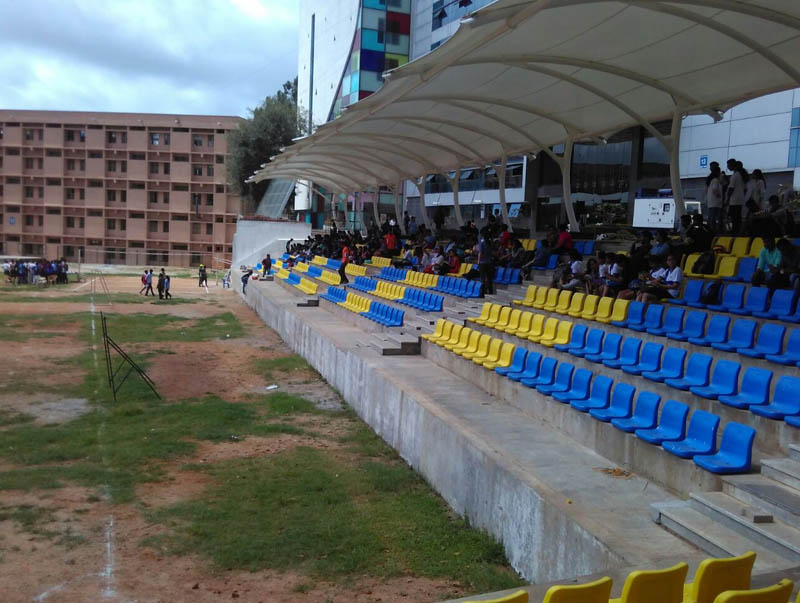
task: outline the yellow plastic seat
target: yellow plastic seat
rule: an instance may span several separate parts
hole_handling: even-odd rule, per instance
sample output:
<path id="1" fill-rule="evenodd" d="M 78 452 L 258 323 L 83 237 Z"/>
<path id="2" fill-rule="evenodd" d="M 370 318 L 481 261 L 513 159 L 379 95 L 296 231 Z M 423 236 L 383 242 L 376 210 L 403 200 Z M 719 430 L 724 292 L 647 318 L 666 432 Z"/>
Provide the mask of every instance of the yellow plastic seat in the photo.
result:
<path id="1" fill-rule="evenodd" d="M 522 311 L 518 309 L 513 309 L 510 314 L 507 324 L 502 326 L 498 325 L 496 328 L 501 331 L 508 333 L 514 331 L 519 327 L 520 321 L 522 315 Z"/>
<path id="2" fill-rule="evenodd" d="M 349 275 L 356 276 L 366 276 L 366 267 L 357 265 L 356 264 L 348 263 L 345 267 L 345 273 Z"/>
<path id="3" fill-rule="evenodd" d="M 482 306 L 480 315 L 476 317 L 468 317 L 466 320 L 470 322 L 477 322 L 479 319 L 485 322 L 489 317 L 490 311 L 493 304 L 490 302 L 484 302 L 483 306 Z"/>
<path id="4" fill-rule="evenodd" d="M 554 310 L 557 313 L 562 314 L 566 314 L 569 309 L 569 307 L 572 295 L 572 291 L 568 290 L 561 290 L 558 298 L 558 302 Z"/>
<path id="5" fill-rule="evenodd" d="M 499 359 L 502 346 L 503 340 L 496 338 L 492 338 L 485 355 L 480 354 L 472 358 L 472 361 L 477 364 L 482 365 L 488 362 L 490 363 L 495 362 Z"/>
<path id="6" fill-rule="evenodd" d="M 748 251 L 750 246 L 750 239 L 747 237 L 734 237 L 731 249 L 731 254 L 737 257 L 744 257 L 748 255 Z"/>
<path id="7" fill-rule="evenodd" d="M 489 316 L 486 320 L 478 319 L 472 321 L 478 324 L 484 325 L 491 321 L 496 321 L 498 317 L 503 306 L 499 304 L 492 304 Z"/>
<path id="8" fill-rule="evenodd" d="M 725 255 L 720 257 L 719 263 L 717 267 L 717 271 L 715 277 L 719 278 L 735 276 L 737 274 L 739 258 L 729 255 Z"/>
<path id="9" fill-rule="evenodd" d="M 304 262 L 298 262 L 295 267 L 295 269 L 299 272 L 300 272 L 304 273 L 308 271 L 308 265 Z"/>
<path id="10" fill-rule="evenodd" d="M 545 315 L 539 314 L 535 314 L 532 319 L 530 328 L 527 333 L 518 333 L 518 337 L 526 338 L 531 341 L 538 341 L 543 332 L 545 319 Z"/>
<path id="11" fill-rule="evenodd" d="M 733 238 L 728 236 L 719 236 L 714 238 L 712 245 L 714 247 L 718 246 L 723 248 L 723 253 L 730 253 L 733 240 Z"/>
<path id="12" fill-rule="evenodd" d="M 584 306 L 583 310 L 581 314 L 581 318 L 589 320 L 594 320 L 596 313 L 599 300 L 599 296 L 595 295 L 587 295 L 584 301 Z"/>
<path id="13" fill-rule="evenodd" d="M 788 599 L 793 591 L 793 582 L 788 579 L 784 579 L 774 585 L 764 588 L 749 590 L 733 590 L 725 592 L 716 597 L 714 603 L 787 603 Z"/>
<path id="14" fill-rule="evenodd" d="M 696 261 L 700 257 L 701 253 L 691 253 L 684 257 L 683 264 L 683 270 L 686 276 L 697 276 L 697 274 L 692 271 L 692 269 Z"/>
<path id="15" fill-rule="evenodd" d="M 431 277 L 429 279 L 429 283 L 426 288 L 432 288 L 437 286 L 438 285 L 439 275 L 435 274 L 431 274 L 433 275 L 427 275 Z"/>
<path id="16" fill-rule="evenodd" d="M 508 330 L 508 328 L 506 332 L 512 335 L 525 337 L 525 335 L 529 332 L 531 324 L 534 314 L 530 312 L 523 312 L 520 318 L 519 324 L 517 328 L 513 330 Z"/>
<path id="17" fill-rule="evenodd" d="M 448 343 L 444 347 L 451 350 L 459 356 L 468 351 L 472 351 L 476 350 L 481 333 L 470 329 L 464 328 L 461 333 L 458 344 L 451 347 Z"/>
<path id="18" fill-rule="evenodd" d="M 571 299 L 569 308 L 567 310 L 566 314 L 573 317 L 580 317 L 582 313 L 584 302 L 586 295 L 585 293 L 575 292 Z"/>
<path id="19" fill-rule="evenodd" d="M 430 341 L 435 340 L 443 336 L 445 329 L 448 324 L 452 325 L 452 323 L 448 323 L 445 319 L 438 319 L 436 323 L 434 332 L 430 334 L 423 334 L 422 338 Z M 448 329 L 449 334 L 450 329 Z"/>
<path id="20" fill-rule="evenodd" d="M 596 313 L 594 319 L 595 320 L 602 323 L 608 323 L 612 320 L 611 315 L 614 299 L 609 297 L 604 297 L 599 300 Z"/>
<path id="21" fill-rule="evenodd" d="M 541 333 L 537 335 L 529 335 L 528 339 L 533 342 L 537 343 L 543 340 L 549 340 L 554 339 L 559 321 L 557 318 L 547 318 Z"/>
<path id="22" fill-rule="evenodd" d="M 524 299 L 518 300 L 512 300 L 512 304 L 518 305 L 531 306 L 534 302 L 537 289 L 537 285 L 529 285 L 526 291 Z"/>
<path id="23" fill-rule="evenodd" d="M 529 603 L 529 597 L 527 591 L 521 590 L 504 597 L 489 600 L 475 601 L 466 601 L 463 603 Z"/>
<path id="24" fill-rule="evenodd" d="M 547 347 L 552 347 L 559 344 L 567 344 L 570 340 L 573 323 L 567 320 L 561 320 L 558 324 L 555 336 L 551 339 L 546 340 L 543 338 L 538 342 Z"/>
<path id="25" fill-rule="evenodd" d="M 532 306 L 536 309 L 542 309 L 546 303 L 548 294 L 550 290 L 548 287 L 540 286 L 537 291 L 535 300 Z"/>
<path id="26" fill-rule="evenodd" d="M 714 603 L 716 597 L 723 592 L 731 590 L 749 590 L 752 570 L 757 555 L 751 551 L 739 556 L 728 558 L 712 558 L 703 560 L 698 567 L 692 583 L 685 584 L 684 589 L 683 603 Z"/>
<path id="27" fill-rule="evenodd" d="M 554 311 L 558 303 L 558 301 L 560 290 L 553 288 L 548 289 L 547 300 L 545 304 L 542 309 L 550 312 Z"/>
<path id="28" fill-rule="evenodd" d="M 631 572 L 627 578 L 622 590 L 621 597 L 617 599 L 611 599 L 608 603 L 682 603 L 684 582 L 688 571 L 688 564 L 680 563 L 672 567 L 661 570 L 648 570 Z"/>
<path id="29" fill-rule="evenodd" d="M 758 257 L 761 251 L 764 247 L 764 243 L 762 237 L 757 237 L 752 240 L 750 248 L 747 255 L 750 257 Z"/>
<path id="30" fill-rule="evenodd" d="M 612 586 L 612 580 L 607 576 L 596 581 L 581 585 L 558 585 L 550 587 L 545 594 L 543 603 L 608 603 L 609 598 Z"/>
<path id="31" fill-rule="evenodd" d="M 614 302 L 611 316 L 609 322 L 614 321 L 622 321 L 626 320 L 630 301 L 621 299 L 616 299 Z"/>
<path id="32" fill-rule="evenodd" d="M 489 346 L 493 338 L 487 334 L 481 334 L 478 340 L 476 348 L 474 351 L 470 350 L 466 351 L 461 355 L 466 359 L 471 360 L 476 357 L 485 357 L 489 351 Z"/>
<path id="33" fill-rule="evenodd" d="M 434 343 L 442 347 L 449 349 L 447 346 L 454 347 L 458 344 L 464 330 L 470 331 L 470 329 L 454 323 L 450 323 L 451 325 L 448 331 L 446 327 L 445 333 L 439 338 L 430 340 Z M 466 336 L 464 336 L 464 341 L 466 341 Z"/>
<path id="34" fill-rule="evenodd" d="M 483 363 L 484 368 L 491 370 L 501 367 L 509 367 L 512 362 L 513 356 L 516 346 L 510 343 L 504 342 L 501 347 L 499 358 L 497 361 Z"/>
<path id="35" fill-rule="evenodd" d="M 489 320 L 485 324 L 485 326 L 496 329 L 500 329 L 508 324 L 510 316 L 512 309 L 510 306 L 503 306 L 500 312 L 496 321 Z"/>

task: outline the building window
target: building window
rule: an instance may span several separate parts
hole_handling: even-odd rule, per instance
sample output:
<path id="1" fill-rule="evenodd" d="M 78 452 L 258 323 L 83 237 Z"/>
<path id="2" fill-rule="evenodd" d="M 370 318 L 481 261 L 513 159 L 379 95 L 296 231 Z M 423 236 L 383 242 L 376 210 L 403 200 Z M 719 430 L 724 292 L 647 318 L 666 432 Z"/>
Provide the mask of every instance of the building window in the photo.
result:
<path id="1" fill-rule="evenodd" d="M 110 230 L 116 230 L 116 220 L 114 219 L 107 219 L 107 229 Z"/>
<path id="2" fill-rule="evenodd" d="M 168 233 L 169 231 L 169 222 L 167 221 L 163 221 L 162 224 L 162 232 L 164 233 Z"/>
<path id="3" fill-rule="evenodd" d="M 157 191 L 150 191 L 148 196 L 149 198 L 149 203 L 156 203 L 158 202 L 157 195 Z"/>
<path id="4" fill-rule="evenodd" d="M 117 170 L 117 162 L 114 160 L 108 160 L 107 163 L 107 171 L 112 172 L 116 172 Z"/>
<path id="5" fill-rule="evenodd" d="M 115 202 L 116 200 L 116 191 L 114 190 L 106 190 L 106 201 L 109 202 Z"/>
<path id="6" fill-rule="evenodd" d="M 207 134 L 207 145 L 209 148 L 213 148 L 214 144 L 214 136 L 213 134 L 209 134 L 208 136 Z"/>
<path id="7" fill-rule="evenodd" d="M 79 199 L 81 200 L 85 200 L 85 190 L 86 189 L 82 188 L 80 189 L 79 190 Z"/>
<path id="8" fill-rule="evenodd" d="M 87 215 L 90 217 L 102 217 L 103 213 L 101 210 L 88 210 Z"/>
<path id="9" fill-rule="evenodd" d="M 169 192 L 166 192 L 166 191 L 162 193 L 162 201 L 164 204 L 168 204 L 169 202 Z"/>
<path id="10" fill-rule="evenodd" d="M 206 206 L 213 206 L 213 194 L 211 193 L 207 193 L 206 196 Z"/>
<path id="11" fill-rule="evenodd" d="M 794 108 L 792 111 L 790 137 L 789 158 L 788 167 L 792 168 L 796 167 L 800 167 L 800 108 Z"/>
<path id="12" fill-rule="evenodd" d="M 118 198 L 121 203 L 126 203 L 127 199 L 127 191 L 123 190 L 119 191 L 118 192 Z"/>
<path id="13" fill-rule="evenodd" d="M 142 182 L 130 182 L 130 184 L 129 185 L 131 189 L 145 189 L 145 184 Z"/>
<path id="14" fill-rule="evenodd" d="M 70 171 L 74 171 L 76 166 L 76 164 L 75 159 L 67 159 L 66 164 L 67 162 L 67 170 Z"/>
<path id="15" fill-rule="evenodd" d="M 24 187 L 24 194 L 25 198 L 33 198 L 34 196 L 34 190 L 32 186 L 28 186 Z"/>
<path id="16" fill-rule="evenodd" d="M 94 159 L 98 159 L 103 157 L 103 153 L 99 151 L 90 151 L 88 155 L 90 159 L 91 158 Z"/>
<path id="17" fill-rule="evenodd" d="M 107 143 L 114 144 L 117 142 L 117 133 L 112 131 L 108 131 L 110 132 L 107 132 Z"/>
<path id="18" fill-rule="evenodd" d="M 198 164 L 193 164 L 192 168 L 192 172 L 194 176 L 202 176 L 203 172 L 202 165 Z"/>
<path id="19" fill-rule="evenodd" d="M 163 166 L 163 174 L 168 175 L 170 174 L 170 164 L 168 163 L 164 163 Z"/>
<path id="20" fill-rule="evenodd" d="M 85 161 L 84 159 L 80 159 L 79 162 L 79 171 L 85 171 Z"/>
<path id="21" fill-rule="evenodd" d="M 170 142 L 170 136 L 168 133 L 164 133 L 162 136 L 163 144 L 165 146 L 169 146 Z"/>
<path id="22" fill-rule="evenodd" d="M 188 162 L 190 158 L 186 155 L 174 155 L 173 157 L 173 161 L 176 162 Z"/>
<path id="23" fill-rule="evenodd" d="M 126 219 L 120 219 L 120 229 L 121 231 L 125 231 L 126 229 Z"/>
<path id="24" fill-rule="evenodd" d="M 224 156 L 222 155 L 216 155 L 215 158 L 215 162 L 218 164 L 223 164 L 224 162 Z"/>
<path id="25" fill-rule="evenodd" d="M 151 133 L 150 136 L 150 144 L 154 146 L 158 146 L 160 143 L 160 134 L 158 133 Z"/>
<path id="26" fill-rule="evenodd" d="M 201 193 L 192 193 L 192 205 L 196 207 L 200 205 L 201 203 Z"/>
<path id="27" fill-rule="evenodd" d="M 24 168 L 27 169 L 33 169 L 34 167 L 34 158 L 28 157 L 27 156 L 24 160 Z"/>
<path id="28" fill-rule="evenodd" d="M 195 235 L 199 235 L 201 232 L 201 224 L 199 223 L 192 223 L 191 226 L 191 234 Z"/>
<path id="29" fill-rule="evenodd" d="M 159 172 L 159 164 L 155 162 L 150 162 L 149 165 L 149 173 L 152 174 L 158 174 Z"/>
<path id="30" fill-rule="evenodd" d="M 203 139 L 202 135 L 194 135 L 193 138 L 193 145 L 196 147 L 202 147 L 203 145 Z"/>
<path id="31" fill-rule="evenodd" d="M 144 153 L 131 153 L 130 155 L 130 159 L 133 160 L 145 160 L 145 158 L 146 158 Z"/>
<path id="32" fill-rule="evenodd" d="M 122 160 L 120 163 L 120 171 L 124 173 L 128 172 L 127 171 L 127 162 L 126 160 Z"/>
<path id="33" fill-rule="evenodd" d="M 133 212 L 129 215 L 131 219 L 144 219 L 145 215 L 144 213 L 138 212 Z"/>
<path id="34" fill-rule="evenodd" d="M 206 168 L 206 174 L 209 178 L 214 176 L 214 169 L 213 165 L 207 163 Z"/>
<path id="35" fill-rule="evenodd" d="M 67 217 L 66 220 L 66 228 L 75 228 L 75 218 L 73 217 Z"/>
<path id="36" fill-rule="evenodd" d="M 75 198 L 75 189 L 73 188 L 67 188 L 66 191 L 66 199 L 70 199 L 71 200 Z"/>
<path id="37" fill-rule="evenodd" d="M 73 130 L 65 130 L 65 141 L 68 142 L 73 142 L 75 139 L 75 131 Z"/>
<path id="38" fill-rule="evenodd" d="M 31 215 L 26 215 L 25 218 L 25 226 L 33 226 L 33 216 Z"/>
<path id="39" fill-rule="evenodd" d="M 206 226 L 206 234 L 208 235 L 212 235 L 213 231 L 213 224 L 211 223 L 207 223 Z"/>
<path id="40" fill-rule="evenodd" d="M 148 231 L 152 233 L 158 232 L 158 222 L 154 220 L 150 220 L 149 222 L 148 220 Z"/>
<path id="41" fill-rule="evenodd" d="M 88 185 L 92 188 L 102 188 L 103 185 L 103 181 L 99 180 L 90 180 Z"/>
<path id="42" fill-rule="evenodd" d="M 49 157 L 61 157 L 62 154 L 60 150 L 49 149 L 48 151 L 47 149 L 46 155 Z"/>

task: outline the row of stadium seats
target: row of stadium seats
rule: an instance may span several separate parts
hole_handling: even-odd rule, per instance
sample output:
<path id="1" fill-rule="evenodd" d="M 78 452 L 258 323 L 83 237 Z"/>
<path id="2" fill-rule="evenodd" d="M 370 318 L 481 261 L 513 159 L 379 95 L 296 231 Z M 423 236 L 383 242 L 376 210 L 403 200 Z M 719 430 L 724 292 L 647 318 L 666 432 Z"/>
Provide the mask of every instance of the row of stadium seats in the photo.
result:
<path id="1" fill-rule="evenodd" d="M 331 286 L 320 297 L 337 305 L 385 326 L 392 327 L 403 326 L 404 312 L 391 306 L 348 292 L 344 289 Z"/>
<path id="2" fill-rule="evenodd" d="M 444 297 L 430 292 L 423 291 L 409 287 L 405 287 L 397 285 L 393 285 L 371 278 L 359 276 L 355 278 L 351 288 L 376 295 L 425 311 L 441 312 L 443 308 Z M 378 291 L 382 284 L 386 293 L 378 294 Z"/>
<path id="3" fill-rule="evenodd" d="M 630 384 L 619 381 L 611 394 L 613 380 L 605 375 L 594 375 L 589 369 L 576 369 L 572 364 L 519 347 L 484 333 L 441 319 L 432 335 L 424 336 L 427 340 L 483 367 L 538 391 L 591 416 L 599 421 L 610 422 L 616 427 L 682 458 L 690 458 L 703 469 L 717 474 L 742 473 L 750 470 L 755 431 L 752 427 L 734 422 L 728 423 L 724 429 L 719 449 L 716 453 L 716 434 L 720 417 L 701 410 L 694 411 L 687 431 L 688 405 L 672 400 L 666 401 L 659 420 L 658 414 L 661 398 L 653 392 L 641 391 L 634 411 L 633 401 L 636 391 Z"/>
<path id="4" fill-rule="evenodd" d="M 687 351 L 653 342 L 644 343 L 637 337 L 622 338 L 618 333 L 608 333 L 598 328 L 590 329 L 583 325 L 574 325 L 569 321 L 537 314 L 525 319 L 512 320 L 509 307 L 503 307 L 496 314 L 497 304 L 485 304 L 481 316 L 466 320 L 497 330 L 598 363 L 678 389 L 740 409 L 775 420 L 784 420 L 791 425 L 800 428 L 800 398 L 794 399 L 791 392 L 796 387 L 800 387 L 800 377 L 782 376 L 777 383 L 773 397 L 769 398 L 773 372 L 759 367 L 747 367 L 739 388 L 740 363 L 724 359 L 718 360 L 711 375 L 712 356 L 701 353 L 692 353 L 686 363 Z M 800 344 L 800 334 L 790 339 Z M 764 325 L 762 329 L 779 325 Z"/>
<path id="5" fill-rule="evenodd" d="M 317 284 L 295 273 L 291 273 L 282 268 L 278 272 L 277 276 L 292 285 L 306 294 L 313 295 L 317 293 Z"/>
<path id="6" fill-rule="evenodd" d="M 371 260 L 371 264 L 374 266 L 383 268 L 384 267 L 391 267 L 391 259 L 378 256 L 372 256 Z"/>
<path id="7" fill-rule="evenodd" d="M 686 284 L 682 297 L 668 300 L 672 304 L 708 309 L 717 312 L 727 312 L 739 315 L 752 315 L 757 317 L 795 323 L 800 323 L 800 305 L 796 305 L 797 297 L 793 290 L 785 289 L 776 289 L 770 298 L 770 290 L 766 287 L 748 287 L 743 284 L 735 283 L 726 285 L 722 290 L 720 298 L 716 304 L 708 304 L 701 301 L 710 284 L 697 280 L 689 280 Z"/>
<path id="8" fill-rule="evenodd" d="M 611 578 L 605 577 L 588 583 L 576 585 L 556 585 L 549 588 L 544 595 L 543 603 L 672 603 L 676 602 L 691 603 L 787 603 L 793 591 L 793 582 L 784 578 L 774 585 L 751 590 L 751 575 L 757 554 L 751 551 L 737 557 L 705 559 L 700 563 L 691 583 L 685 583 L 689 566 L 684 562 L 662 570 L 635 570 L 628 575 L 623 586 L 620 598 L 610 599 L 613 583 Z M 467 603 L 530 603 L 527 591 L 521 590 L 501 598 L 465 602 Z M 800 603 L 800 594 L 796 602 Z"/>
<path id="9" fill-rule="evenodd" d="M 521 271 L 518 269 L 512 268 L 496 267 L 494 278 L 494 283 L 504 285 L 519 284 L 522 282 L 521 275 Z"/>
<path id="10" fill-rule="evenodd" d="M 337 270 L 341 267 L 341 261 L 331 258 L 327 258 L 323 256 L 317 255 L 312 259 L 312 263 L 322 266 L 326 266 L 332 269 Z"/>
<path id="11" fill-rule="evenodd" d="M 395 268 L 388 267 L 381 269 L 378 278 L 395 282 L 399 282 L 422 288 L 428 288 L 432 290 L 464 298 L 476 298 L 482 296 L 482 284 L 478 281 L 472 281 L 456 277 L 433 275 Z"/>
<path id="12" fill-rule="evenodd" d="M 574 248 L 583 255 L 588 256 L 593 255 L 595 250 L 595 240 L 578 239 L 573 241 Z M 520 242 L 526 251 L 532 251 L 541 246 L 541 241 L 537 241 L 536 239 L 520 239 Z"/>
<path id="13" fill-rule="evenodd" d="M 697 273 L 692 270 L 701 253 L 687 255 L 683 262 L 684 276 L 695 278 L 714 279 L 720 279 L 731 282 L 745 282 L 749 283 L 751 281 L 757 265 L 758 258 L 746 257 L 741 258 L 731 255 L 718 255 L 715 259 L 715 267 L 714 272 L 709 274 Z"/>
<path id="14" fill-rule="evenodd" d="M 739 257 L 752 257 L 757 258 L 761 250 L 764 246 L 763 240 L 759 237 L 752 238 L 746 237 L 738 237 L 720 236 L 713 239 L 712 246 L 722 248 L 724 253 Z M 795 246 L 800 246 L 800 239 L 793 239 L 792 242 Z"/>
<path id="15" fill-rule="evenodd" d="M 303 262 L 299 262 L 295 265 L 294 269 L 300 272 L 305 272 L 311 276 L 320 280 L 330 285 L 339 285 L 341 282 L 341 278 L 338 272 L 334 272 L 329 270 L 323 270 L 319 265 L 307 264 Z"/>

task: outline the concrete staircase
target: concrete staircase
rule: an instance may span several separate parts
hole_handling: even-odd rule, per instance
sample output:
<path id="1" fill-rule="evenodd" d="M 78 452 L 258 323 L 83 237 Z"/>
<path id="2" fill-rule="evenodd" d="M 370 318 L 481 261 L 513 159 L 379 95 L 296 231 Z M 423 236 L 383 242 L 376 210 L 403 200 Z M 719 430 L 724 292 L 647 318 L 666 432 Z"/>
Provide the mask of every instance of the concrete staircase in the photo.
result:
<path id="1" fill-rule="evenodd" d="M 756 571 L 776 571 L 800 564 L 800 446 L 791 445 L 789 458 L 762 460 L 760 474 L 724 476 L 722 492 L 691 493 L 688 501 L 657 503 L 651 505 L 651 515 L 656 522 L 713 556 L 735 556 L 750 550 L 757 552 Z"/>
<path id="2" fill-rule="evenodd" d="M 401 333 L 372 333 L 369 338 L 368 341 L 371 346 L 378 350 L 379 354 L 385 356 L 408 355 L 420 355 L 420 337 Z"/>

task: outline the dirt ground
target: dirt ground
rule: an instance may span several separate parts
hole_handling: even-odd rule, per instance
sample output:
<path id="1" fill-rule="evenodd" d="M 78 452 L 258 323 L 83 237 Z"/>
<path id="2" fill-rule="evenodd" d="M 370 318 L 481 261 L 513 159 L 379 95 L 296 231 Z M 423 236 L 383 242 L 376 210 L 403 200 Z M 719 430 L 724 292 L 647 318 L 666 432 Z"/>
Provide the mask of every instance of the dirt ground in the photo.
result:
<path id="1" fill-rule="evenodd" d="M 155 549 L 142 545 L 142 540 L 159 534 L 166 528 L 146 521 L 144 511 L 195 497 L 209 484 L 210 476 L 181 468 L 187 463 L 212 463 L 233 458 L 271 455 L 300 445 L 321 448 L 336 448 L 336 438 L 284 434 L 268 438 L 250 437 L 238 443 L 200 443 L 194 457 L 165 465 L 165 480 L 139 486 L 135 504 L 112 505 L 101 500 L 96 491 L 74 486 L 42 491 L 0 491 L 0 510 L 29 504 L 52 512 L 45 526 L 48 533 L 26 531 L 13 521 L 0 519 L 0 601 L 8 603 L 28 601 L 67 602 L 102 601 L 174 602 L 178 601 L 207 602 L 237 599 L 244 602 L 337 601 L 434 601 L 452 594 L 459 586 L 448 581 L 409 577 L 386 580 L 364 579 L 340 584 L 316 583 L 307 576 L 288 572 L 211 571 L 205 560 L 190 556 L 160 556 Z M 96 308 L 115 313 L 166 313 L 196 319 L 231 310 L 246 328 L 245 337 L 196 343 L 176 342 L 132 345 L 135 352 L 157 349 L 163 354 L 153 357 L 148 372 L 167 401 L 209 394 L 219 395 L 230 401 L 238 401 L 275 383 L 280 391 L 300 394 L 327 409 L 342 404 L 335 392 L 312 371 L 298 370 L 285 377 L 267 380 L 252 370 L 252 358 L 285 356 L 291 352 L 232 291 L 212 286 L 207 293 L 193 280 L 174 279 L 173 294 L 177 297 L 201 297 L 199 303 L 174 305 L 142 298 L 142 304 L 117 304 Z M 44 379 L 40 392 L 31 367 L 45 366 L 80 352 L 74 332 L 61 337 L 34 338 L 19 342 L 4 342 L 0 373 L 0 410 L 28 413 L 42 424 L 69 420 L 90 409 L 87 401 L 59 396 L 58 384 L 79 382 L 82 375 L 64 374 Z M 27 312 L 52 315 L 90 311 L 90 303 L 14 303 L 14 295 L 35 295 L 46 299 L 89 292 L 87 285 L 71 285 L 25 293 L 0 290 L 0 317 L 24 316 Z M 302 418 L 317 435 L 334 436 L 344 427 L 318 414 Z M 105 279 L 111 292 L 138 293 L 138 278 L 114 277 Z M 8 463 L 2 463 L 0 470 L 14 469 Z"/>

